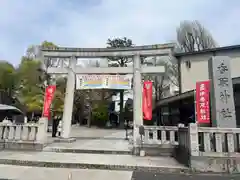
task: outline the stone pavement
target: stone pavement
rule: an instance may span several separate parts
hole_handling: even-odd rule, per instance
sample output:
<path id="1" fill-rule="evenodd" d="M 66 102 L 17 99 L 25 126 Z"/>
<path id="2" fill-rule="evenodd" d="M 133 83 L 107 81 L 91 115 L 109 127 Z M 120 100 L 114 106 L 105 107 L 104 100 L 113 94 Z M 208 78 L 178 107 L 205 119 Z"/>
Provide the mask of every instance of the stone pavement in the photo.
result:
<path id="1" fill-rule="evenodd" d="M 132 175 L 132 180 L 204 180 L 238 180 L 240 179 L 240 175 L 236 175 L 218 174 L 173 174 L 159 173 L 141 172 L 134 171 Z"/>
<path id="2" fill-rule="evenodd" d="M 100 169 L 123 170 L 128 170 L 161 171 L 174 171 L 178 172 L 187 170 L 187 168 L 177 162 L 174 158 L 164 157 L 142 157 L 129 155 L 107 154 L 98 154 L 76 153 L 66 153 L 44 152 L 20 152 L 0 151 L 0 164 L 21 165 L 25 166 L 25 165 L 29 166 L 44 167 L 63 167 L 85 169 L 85 168 L 92 169 Z"/>
<path id="3" fill-rule="evenodd" d="M 208 174 L 178 174 L 156 173 L 145 172 L 129 171 L 117 171 L 85 169 L 80 169 L 58 168 L 32 167 L 24 166 L 0 165 L 0 180 L 56 180 L 77 180 L 81 179 L 85 180 L 104 180 L 108 179 L 121 180 L 203 180 L 201 179 L 208 180 L 240 180 L 240 175 L 230 175 L 216 174 L 212 175 Z"/>
<path id="4" fill-rule="evenodd" d="M 79 179 L 86 180 L 104 180 L 108 179 L 121 180 L 131 180 L 132 172 L 130 171 L 112 171 L 106 170 L 78 169 L 56 168 L 33 167 L 21 166 L 4 165 L 0 165 L 0 180 L 2 179 L 21 180 L 81 180 Z"/>
<path id="5" fill-rule="evenodd" d="M 132 146 L 129 143 L 129 141 L 125 140 L 125 131 L 123 130 L 109 130 L 93 128 L 77 127 L 73 127 L 71 137 L 75 137 L 77 138 L 76 142 L 70 143 L 55 143 L 55 142 L 48 145 L 44 150 L 45 151 L 67 152 L 67 150 L 71 152 L 75 151 L 82 152 L 87 152 L 87 150 L 92 152 L 93 154 L 94 149 L 96 152 L 105 151 L 111 151 L 120 152 L 124 154 L 129 154 L 131 151 Z"/>
<path id="6" fill-rule="evenodd" d="M 125 132 L 125 130 L 117 129 L 105 129 L 94 127 L 89 128 L 84 126 L 74 125 L 72 125 L 71 133 L 70 136 L 72 137 L 76 137 L 78 139 L 96 139 L 105 137 L 109 136 L 109 138 L 111 138 L 111 134 L 117 133 L 118 132 Z M 112 138 L 125 138 L 125 134 L 123 133 L 122 136 L 114 137 Z M 49 133 L 49 137 L 50 135 L 52 133 Z"/>

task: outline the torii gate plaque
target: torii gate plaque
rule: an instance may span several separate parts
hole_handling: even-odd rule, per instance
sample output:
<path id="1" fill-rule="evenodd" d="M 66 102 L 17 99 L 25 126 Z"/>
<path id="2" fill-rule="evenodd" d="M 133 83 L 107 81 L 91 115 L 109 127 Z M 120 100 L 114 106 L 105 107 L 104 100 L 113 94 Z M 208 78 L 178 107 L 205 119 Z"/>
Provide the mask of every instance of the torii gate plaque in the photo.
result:
<path id="1" fill-rule="evenodd" d="M 76 74 L 122 74 L 133 74 L 133 83 L 134 103 L 133 101 L 134 108 L 133 113 L 134 131 L 133 135 L 134 143 L 134 148 L 139 147 L 139 138 L 138 127 L 143 125 L 142 102 L 142 79 L 141 74 L 149 73 L 154 74 L 158 73 L 162 74 L 166 71 L 164 66 L 147 67 L 141 67 L 141 61 L 140 57 L 152 56 L 156 56 L 171 55 L 174 44 L 163 44 L 161 45 L 139 46 L 127 48 L 67 48 L 41 49 L 41 57 L 43 61 L 47 59 L 51 62 L 49 67 L 45 69 L 47 73 L 52 74 L 67 74 L 67 82 L 65 98 L 64 104 L 63 121 L 63 126 L 62 130 L 61 137 L 66 139 L 70 138 L 71 124 L 73 104 L 75 87 L 76 78 Z M 93 67 L 83 68 L 77 65 L 77 58 L 105 58 L 107 57 L 133 57 L 133 67 Z"/>

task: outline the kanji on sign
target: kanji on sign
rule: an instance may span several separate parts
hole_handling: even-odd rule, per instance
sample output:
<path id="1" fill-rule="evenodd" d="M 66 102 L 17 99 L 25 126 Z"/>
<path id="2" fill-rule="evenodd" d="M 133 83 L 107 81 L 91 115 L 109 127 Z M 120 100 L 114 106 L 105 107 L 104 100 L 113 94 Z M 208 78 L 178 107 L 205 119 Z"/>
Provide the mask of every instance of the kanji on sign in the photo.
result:
<path id="1" fill-rule="evenodd" d="M 217 68 L 221 75 L 222 74 L 223 74 L 228 71 L 228 67 L 226 66 L 224 62 L 222 62 Z"/>
<path id="2" fill-rule="evenodd" d="M 197 122 L 200 123 L 210 123 L 210 117 L 209 96 L 209 81 L 204 81 L 202 82 L 197 82 L 196 87 L 196 96 L 195 94 L 196 100 L 196 104 Z"/>

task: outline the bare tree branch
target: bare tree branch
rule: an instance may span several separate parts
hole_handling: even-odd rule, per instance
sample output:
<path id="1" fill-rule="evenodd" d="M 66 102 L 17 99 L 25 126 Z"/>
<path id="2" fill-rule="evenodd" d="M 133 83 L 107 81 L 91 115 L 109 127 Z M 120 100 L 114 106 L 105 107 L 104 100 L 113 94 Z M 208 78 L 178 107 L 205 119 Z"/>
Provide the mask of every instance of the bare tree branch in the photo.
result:
<path id="1" fill-rule="evenodd" d="M 177 40 L 180 47 L 182 51 L 186 52 L 190 52 L 204 50 L 204 49 L 213 48 L 217 46 L 216 42 L 213 38 L 211 34 L 200 22 L 196 21 L 183 21 L 177 29 Z"/>

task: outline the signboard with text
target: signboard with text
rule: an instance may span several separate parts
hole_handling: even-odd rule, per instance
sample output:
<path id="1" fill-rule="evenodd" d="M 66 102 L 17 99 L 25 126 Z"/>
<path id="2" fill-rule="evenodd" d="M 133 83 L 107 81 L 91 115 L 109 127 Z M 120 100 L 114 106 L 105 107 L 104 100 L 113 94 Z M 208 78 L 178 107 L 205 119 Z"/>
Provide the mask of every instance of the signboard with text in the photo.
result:
<path id="1" fill-rule="evenodd" d="M 196 82 L 196 92 L 195 96 L 196 106 L 197 123 L 200 124 L 210 124 L 210 104 L 209 99 L 210 87 L 210 83 L 211 82 L 207 81 Z"/>
<path id="2" fill-rule="evenodd" d="M 77 75 L 77 79 L 76 86 L 77 89 L 124 89 L 131 89 L 132 87 L 132 75 L 91 75 L 85 74 L 87 75 Z"/>
<path id="3" fill-rule="evenodd" d="M 213 126 L 219 127 L 230 128 L 235 128 L 236 126 L 236 122 L 235 105 L 234 100 L 233 87 L 231 73 L 231 68 L 230 64 L 231 58 L 230 58 L 226 56 L 213 56 L 209 61 L 209 76 L 211 80 L 211 100 L 212 104 L 211 108 L 212 108 L 211 114 L 213 119 L 212 122 Z"/>

